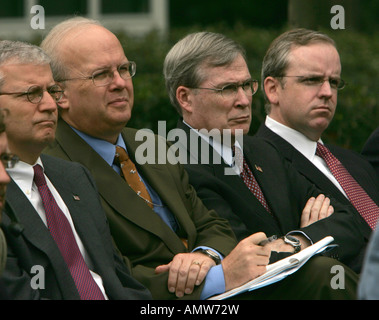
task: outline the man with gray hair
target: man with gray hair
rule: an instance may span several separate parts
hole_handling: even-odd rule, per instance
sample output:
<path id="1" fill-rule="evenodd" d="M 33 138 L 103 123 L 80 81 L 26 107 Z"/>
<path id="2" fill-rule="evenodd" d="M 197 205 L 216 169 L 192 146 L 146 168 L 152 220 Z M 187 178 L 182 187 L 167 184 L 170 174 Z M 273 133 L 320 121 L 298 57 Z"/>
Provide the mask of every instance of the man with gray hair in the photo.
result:
<path id="1" fill-rule="evenodd" d="M 261 75 L 263 92 L 267 103 L 266 108 L 267 116 L 265 122 L 258 131 L 256 136 L 270 141 L 299 172 L 326 194 L 343 204 L 351 207 L 356 220 L 356 226 L 363 237 L 364 242 L 359 242 L 359 253 L 350 265 L 355 271 L 360 272 L 364 253 L 369 238 L 379 216 L 379 192 L 375 172 L 368 162 L 359 154 L 333 145 L 325 145 L 321 138 L 322 134 L 328 127 L 334 116 L 336 109 L 338 91 L 344 89 L 345 83 L 341 78 L 341 62 L 334 40 L 325 34 L 316 31 L 304 29 L 295 29 L 284 33 L 273 41 L 267 51 L 263 61 Z"/>
<path id="2" fill-rule="evenodd" d="M 3 227 L 8 246 L 7 262 L 2 278 L 12 299 L 102 300 L 107 299 L 152 299 L 149 291 L 129 275 L 131 274 L 114 248 L 105 215 L 100 202 L 95 184 L 88 171 L 83 166 L 49 156 L 40 154 L 48 143 L 54 140 L 57 120 L 57 102 L 61 99 L 63 91 L 54 81 L 50 66 L 50 59 L 38 46 L 16 41 L 0 41 L 0 48 L 0 108 L 8 110 L 6 128 L 9 150 L 19 157 L 20 161 L 15 163 L 13 158 L 7 159 L 8 170 L 11 180 L 7 189 L 3 220 Z"/>
<path id="3" fill-rule="evenodd" d="M 329 198 L 287 164 L 272 145 L 260 140 L 247 136 L 250 127 L 252 98 L 258 87 L 257 81 L 252 79 L 247 64 L 244 50 L 237 43 L 221 34 L 208 32 L 199 32 L 188 35 L 175 44 L 166 56 L 163 71 L 171 100 L 183 117 L 178 123 L 178 128 L 184 131 L 188 138 L 184 143 L 187 147 L 184 156 L 181 160 L 189 174 L 190 181 L 205 205 L 229 221 L 238 239 L 242 239 L 250 234 L 261 231 L 268 235 L 275 235 L 278 239 L 268 244 L 272 251 L 284 253 L 298 251 L 327 236 L 332 236 L 339 245 L 339 257 L 343 263 L 348 263 L 354 259 L 363 240 L 356 227 L 353 215 L 348 208 Z M 229 173 L 234 159 L 242 158 L 242 166 L 234 165 L 235 172 Z M 192 148 L 194 132 L 201 147 Z M 207 150 L 209 155 L 208 163 L 201 163 Z M 232 139 L 226 139 L 225 133 L 230 133 Z M 219 138 L 214 135 L 215 130 L 220 133 Z M 179 154 L 181 150 L 180 141 L 175 144 L 179 147 Z M 238 140 L 238 129 L 242 134 Z"/>
<path id="4" fill-rule="evenodd" d="M 113 33 L 98 24 L 86 19 L 77 18 L 65 21 L 51 30 L 41 45 L 52 56 L 54 77 L 64 87 L 64 95 L 58 103 L 61 117 L 58 126 L 55 142 L 46 152 L 57 156 L 84 164 L 94 176 L 110 223 L 112 235 L 117 246 L 125 257 L 135 277 L 148 287 L 155 299 L 172 299 L 184 297 L 190 299 L 203 299 L 236 287 L 264 273 L 269 260 L 270 250 L 258 244 L 267 237 L 262 233 L 255 234 L 237 243 L 228 222 L 204 206 L 189 183 L 187 174 L 181 165 L 173 165 L 156 155 L 155 163 L 140 163 L 136 150 L 143 143 L 136 138 L 137 130 L 125 127 L 131 116 L 134 99 L 132 78 L 135 74 L 136 63 L 128 60 L 120 43 Z M 292 278 L 279 283 L 275 290 L 245 294 L 247 299 L 278 298 L 285 296 L 280 293 L 292 291 L 297 298 L 304 297 L 312 281 L 300 281 L 308 265 Z M 328 282 L 326 273 L 316 271 L 315 276 L 318 290 L 311 297 L 332 296 L 336 293 L 329 290 L 324 291 L 319 284 Z M 154 148 L 161 145 L 167 146 L 163 139 L 151 134 Z M 351 290 L 341 293 L 346 297 L 351 297 Z M 349 276 L 349 287 L 355 281 Z"/>

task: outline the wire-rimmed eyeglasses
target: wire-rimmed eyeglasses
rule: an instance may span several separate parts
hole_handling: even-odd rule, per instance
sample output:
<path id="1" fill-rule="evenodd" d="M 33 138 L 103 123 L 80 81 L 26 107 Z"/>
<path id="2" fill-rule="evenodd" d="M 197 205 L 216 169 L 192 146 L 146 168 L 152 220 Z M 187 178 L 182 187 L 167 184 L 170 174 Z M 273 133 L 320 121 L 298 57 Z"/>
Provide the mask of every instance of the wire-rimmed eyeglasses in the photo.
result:
<path id="1" fill-rule="evenodd" d="M 248 80 L 241 84 L 233 83 L 235 84 L 229 84 L 221 88 L 212 88 L 198 87 L 194 87 L 191 89 L 196 89 L 211 90 L 220 93 L 224 98 L 228 98 L 235 97 L 237 93 L 239 88 L 241 87 L 246 95 L 251 96 L 252 96 L 257 92 L 258 88 L 258 80 Z"/>
<path id="2" fill-rule="evenodd" d="M 335 90 L 340 90 L 344 88 L 346 84 L 344 80 L 340 78 L 325 78 L 322 76 L 303 76 L 288 75 L 284 76 L 276 77 L 278 78 L 289 77 L 298 78 L 300 83 L 309 86 L 317 87 L 322 85 L 325 81 L 328 81 L 331 88 Z"/>
<path id="3" fill-rule="evenodd" d="M 98 87 L 102 86 L 106 86 L 112 82 L 114 77 L 114 71 L 107 69 L 103 69 L 105 70 L 100 70 L 94 71 L 94 73 L 90 76 L 79 77 L 56 80 L 59 82 L 69 81 L 76 80 L 92 80 L 93 84 Z M 133 60 L 123 64 L 117 67 L 117 70 L 121 78 L 125 80 L 134 76 L 136 72 L 136 64 Z"/>
<path id="4" fill-rule="evenodd" d="M 64 90 L 63 92 L 62 88 L 58 85 L 54 85 L 46 89 L 46 90 L 41 87 L 36 85 L 29 87 L 27 91 L 21 92 L 0 92 L 0 95 L 19 95 L 20 97 L 26 95 L 29 102 L 36 104 L 40 103 L 43 97 L 43 92 L 47 91 L 54 100 L 56 102 L 57 102 L 62 98 Z"/>

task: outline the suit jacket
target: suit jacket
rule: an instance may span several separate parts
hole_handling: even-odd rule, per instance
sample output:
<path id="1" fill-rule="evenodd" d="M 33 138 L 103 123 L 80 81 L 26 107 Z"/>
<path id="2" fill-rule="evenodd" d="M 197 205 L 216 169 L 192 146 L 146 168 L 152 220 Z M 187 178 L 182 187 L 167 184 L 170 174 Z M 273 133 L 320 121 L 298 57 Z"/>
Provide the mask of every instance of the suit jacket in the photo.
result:
<path id="1" fill-rule="evenodd" d="M 376 172 L 377 176 L 377 185 L 379 182 L 379 126 L 370 136 L 366 142 L 362 150 L 362 154 L 371 164 Z"/>
<path id="2" fill-rule="evenodd" d="M 331 235 L 340 246 L 338 253 L 340 260 L 348 265 L 362 249 L 364 238 L 358 229 L 356 220 L 349 207 L 341 205 L 332 199 L 332 203 L 335 209 L 335 213 L 327 219 L 323 219 L 304 228 L 300 229 L 300 219 L 302 211 L 308 199 L 312 196 L 318 196 L 321 192 L 312 184 L 303 177 L 289 164 L 281 157 L 275 147 L 265 141 L 244 135 L 243 144 L 244 155 L 273 213 L 271 216 L 246 186 L 242 179 L 237 175 L 225 175 L 224 170 L 228 165 L 223 162 L 215 165 L 211 160 L 209 164 L 190 164 L 184 165 L 190 177 L 190 182 L 195 188 L 199 196 L 207 207 L 215 210 L 221 216 L 229 220 L 238 239 L 241 239 L 255 232 L 265 232 L 267 236 L 276 235 L 281 236 L 290 231 L 299 230 L 305 232 L 314 243 L 326 236 Z M 189 128 L 180 121 L 177 127 L 189 133 Z M 188 157 L 192 151 L 188 150 Z"/>
<path id="3" fill-rule="evenodd" d="M 165 164 L 166 156 L 166 141 L 146 131 L 149 143 L 147 151 L 155 151 L 153 164 L 140 165 L 135 159 L 136 151 L 139 147 L 144 148 L 144 143 L 136 139 L 137 130 L 125 128 L 122 133 L 128 152 L 138 171 L 156 192 L 175 217 L 180 226 L 179 233 L 176 233 L 153 211 L 145 203 L 113 169 L 82 139 L 63 121 L 63 120 L 59 120 L 55 143 L 44 152 L 60 157 L 81 163 L 89 169 L 96 182 L 110 225 L 112 236 L 118 248 L 125 257 L 125 260 L 132 271 L 133 276 L 146 286 L 152 293 L 154 299 L 175 299 L 175 295 L 167 290 L 168 273 L 156 275 L 154 269 L 159 265 L 169 263 L 176 254 L 190 251 L 199 246 L 207 246 L 215 249 L 225 256 L 234 248 L 237 242 L 227 221 L 218 217 L 216 213 L 207 209 L 197 196 L 192 186 L 188 185 L 188 176 L 182 166 L 178 165 Z M 203 285 L 194 288 L 194 293 L 184 298 L 199 299 Z M 188 251 L 181 240 L 181 237 L 188 239 Z"/>
<path id="4" fill-rule="evenodd" d="M 259 129 L 255 136 L 269 141 L 275 145 L 285 158 L 288 161 L 305 177 L 317 186 L 320 190 L 341 203 L 346 205 L 350 205 L 353 212 L 356 217 L 357 223 L 357 227 L 364 236 L 365 248 L 372 232 L 369 226 L 347 199 L 340 191 L 324 174 L 289 143 L 264 125 L 262 125 Z M 368 162 L 359 155 L 351 151 L 336 146 L 326 145 L 330 150 L 341 162 L 349 172 L 368 194 L 376 204 L 379 204 L 379 198 L 378 183 L 373 169 Z M 359 266 L 365 252 L 362 250 L 361 257 L 356 261 Z"/>
<path id="5" fill-rule="evenodd" d="M 378 284 L 379 280 L 379 234 L 378 230 L 374 232 L 370 240 L 365 257 L 363 268 L 360 277 L 358 292 L 358 298 L 365 300 L 379 300 L 379 288 Z"/>
<path id="6" fill-rule="evenodd" d="M 30 202 L 12 179 L 7 189 L 6 202 L 3 219 L 3 226 L 8 245 L 8 252 L 6 268 L 3 274 L 3 280 L 7 287 L 10 297 L 14 299 L 79 299 L 79 295 L 70 273 L 57 246 L 47 228 Z M 78 234 L 84 245 L 93 264 L 93 271 L 102 276 L 105 291 L 109 299 L 152 299 L 149 291 L 133 278 L 113 245 L 107 220 L 100 203 L 96 187 L 88 172 L 83 166 L 41 154 L 41 159 L 44 165 L 45 173 L 58 191 L 69 210 Z M 38 277 L 43 278 L 38 282 L 46 287 L 40 290 L 32 289 L 31 280 L 38 273 L 31 267 L 40 265 L 44 271 L 44 278 L 39 268 Z"/>

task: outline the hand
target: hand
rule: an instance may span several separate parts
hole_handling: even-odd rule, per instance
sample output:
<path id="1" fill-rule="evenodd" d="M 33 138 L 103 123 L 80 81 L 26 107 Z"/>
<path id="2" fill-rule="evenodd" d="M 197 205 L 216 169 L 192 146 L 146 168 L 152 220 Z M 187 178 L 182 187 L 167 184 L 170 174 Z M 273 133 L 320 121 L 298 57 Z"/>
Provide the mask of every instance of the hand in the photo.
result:
<path id="1" fill-rule="evenodd" d="M 300 223 L 301 228 L 305 227 L 317 221 L 330 216 L 334 212 L 334 208 L 330 204 L 330 199 L 326 197 L 321 193 L 317 198 L 311 197 L 308 201 L 306 205 L 303 210 Z"/>
<path id="2" fill-rule="evenodd" d="M 183 297 L 184 294 L 192 294 L 195 285 L 200 285 L 205 278 L 208 272 L 215 264 L 214 260 L 202 253 L 196 252 L 191 253 L 185 253 L 177 254 L 169 264 L 157 266 L 155 270 L 157 274 L 165 272 L 169 272 L 168 281 L 168 289 L 170 292 L 175 293 L 178 298 Z"/>
<path id="3" fill-rule="evenodd" d="M 267 238 L 265 234 L 261 232 L 259 232 L 248 237 L 239 242 L 229 255 L 222 260 L 222 265 L 224 273 L 226 290 L 229 290 L 241 285 L 261 275 L 266 272 L 266 266 L 269 262 L 270 250 L 267 246 L 259 246 L 258 244 Z"/>

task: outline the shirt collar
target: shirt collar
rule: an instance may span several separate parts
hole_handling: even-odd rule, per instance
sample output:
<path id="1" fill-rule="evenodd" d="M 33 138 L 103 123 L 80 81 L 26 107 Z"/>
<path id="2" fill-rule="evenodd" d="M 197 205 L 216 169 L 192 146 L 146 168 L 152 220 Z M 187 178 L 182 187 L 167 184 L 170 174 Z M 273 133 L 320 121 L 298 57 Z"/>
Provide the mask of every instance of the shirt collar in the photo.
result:
<path id="1" fill-rule="evenodd" d="M 14 167 L 14 168 L 7 169 L 7 172 L 14 181 L 21 185 L 24 190 L 30 190 L 32 189 L 34 174 L 33 166 L 37 164 L 38 164 L 43 168 L 43 164 L 39 156 L 35 164 L 31 165 L 25 162 L 21 161 L 18 162 Z"/>
<path id="2" fill-rule="evenodd" d="M 78 130 L 72 127 L 71 127 L 76 133 L 96 151 L 111 167 L 113 163 L 116 151 L 115 149 L 116 145 L 122 147 L 126 150 L 126 146 L 124 140 L 122 139 L 121 132 L 119 135 L 116 144 L 113 144 L 107 141 L 93 137 Z"/>
<path id="3" fill-rule="evenodd" d="M 187 123 L 183 120 L 183 123 L 187 125 L 190 129 L 194 131 L 203 139 L 210 144 L 213 148 L 221 157 L 227 165 L 232 166 L 233 166 L 234 162 L 234 158 L 232 148 L 229 146 L 221 143 L 221 141 L 213 139 L 208 135 L 198 130 L 193 128 Z M 237 148 L 242 149 L 238 141 L 236 141 L 235 146 Z"/>
<path id="4" fill-rule="evenodd" d="M 296 149 L 305 156 L 308 160 L 313 161 L 316 151 L 317 146 L 317 142 L 313 141 L 311 140 L 301 133 L 274 120 L 268 116 L 267 116 L 265 121 L 265 125 L 271 130 L 287 141 L 289 143 Z M 323 143 L 320 138 L 318 142 Z"/>

